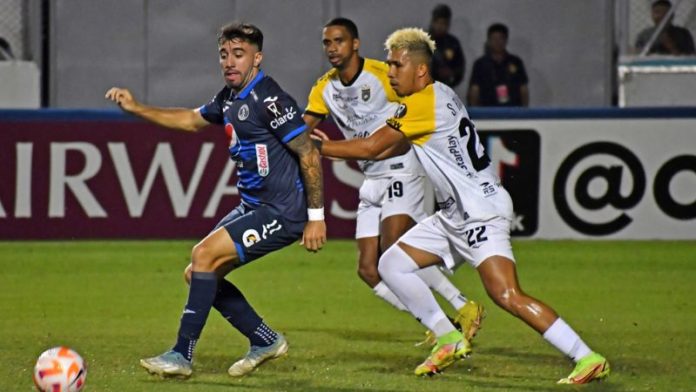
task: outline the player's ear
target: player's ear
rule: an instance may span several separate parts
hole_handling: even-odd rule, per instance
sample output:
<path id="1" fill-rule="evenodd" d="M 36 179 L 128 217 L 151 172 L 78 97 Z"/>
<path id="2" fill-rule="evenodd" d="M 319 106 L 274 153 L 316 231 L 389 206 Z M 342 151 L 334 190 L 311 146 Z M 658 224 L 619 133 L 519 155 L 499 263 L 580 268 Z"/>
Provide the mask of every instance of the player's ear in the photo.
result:
<path id="1" fill-rule="evenodd" d="M 353 38 L 353 51 L 357 51 L 359 49 L 360 45 L 360 40 L 357 38 Z"/>
<path id="2" fill-rule="evenodd" d="M 419 78 L 421 78 L 427 76 L 429 72 L 429 65 L 424 62 L 422 62 L 417 65 L 416 69 L 416 73 Z"/>
<path id="3" fill-rule="evenodd" d="M 262 61 L 263 56 L 262 52 L 256 52 L 254 55 L 253 66 L 257 68 L 259 67 Z"/>

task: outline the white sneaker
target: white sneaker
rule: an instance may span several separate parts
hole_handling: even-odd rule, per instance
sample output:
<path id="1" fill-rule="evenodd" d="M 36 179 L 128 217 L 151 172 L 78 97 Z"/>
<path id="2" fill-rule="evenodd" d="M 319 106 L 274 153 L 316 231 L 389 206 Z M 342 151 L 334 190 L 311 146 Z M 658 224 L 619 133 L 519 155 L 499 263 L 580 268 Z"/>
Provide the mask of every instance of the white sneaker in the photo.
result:
<path id="1" fill-rule="evenodd" d="M 190 361 L 186 360 L 182 354 L 174 351 L 169 351 L 157 356 L 140 360 L 140 365 L 146 369 L 149 373 L 158 375 L 164 377 L 175 377 L 188 378 L 192 373 L 192 365 Z"/>
<path id="2" fill-rule="evenodd" d="M 233 364 L 228 370 L 229 375 L 233 377 L 241 377 L 251 372 L 267 360 L 277 358 L 287 353 L 288 347 L 287 341 L 282 334 L 278 334 L 277 340 L 269 346 L 264 347 L 252 346 L 244 357 Z"/>

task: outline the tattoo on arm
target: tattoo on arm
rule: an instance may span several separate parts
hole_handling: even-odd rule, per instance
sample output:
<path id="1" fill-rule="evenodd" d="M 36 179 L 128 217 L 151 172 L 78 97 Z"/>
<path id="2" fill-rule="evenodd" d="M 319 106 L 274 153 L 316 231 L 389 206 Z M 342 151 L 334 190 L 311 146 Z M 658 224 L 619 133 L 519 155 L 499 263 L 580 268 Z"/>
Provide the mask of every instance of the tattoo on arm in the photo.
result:
<path id="1" fill-rule="evenodd" d="M 303 132 L 288 143 L 287 145 L 299 158 L 301 172 L 307 197 L 308 208 L 319 208 L 323 207 L 323 184 L 321 160 L 319 152 L 313 144 L 309 135 L 307 132 Z"/>

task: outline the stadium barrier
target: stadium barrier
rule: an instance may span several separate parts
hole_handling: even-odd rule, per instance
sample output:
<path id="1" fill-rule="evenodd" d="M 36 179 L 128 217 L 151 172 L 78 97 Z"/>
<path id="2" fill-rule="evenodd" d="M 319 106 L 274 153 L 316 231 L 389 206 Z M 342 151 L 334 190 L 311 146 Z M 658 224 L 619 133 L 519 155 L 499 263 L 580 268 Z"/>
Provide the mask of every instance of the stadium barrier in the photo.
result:
<path id="1" fill-rule="evenodd" d="M 112 110 L 0 110 L 0 239 L 147 238 L 200 238 L 239 201 L 233 163 L 227 158 L 225 134 L 215 126 L 194 135 L 169 131 Z M 478 128 L 484 145 L 515 203 L 513 235 L 527 238 L 696 239 L 696 108 L 633 109 L 471 109 L 471 115 Z M 330 237 L 353 237 L 357 192 L 363 176 L 352 163 L 324 160 L 327 219 Z M 337 136 L 338 132 L 332 123 L 324 123 L 321 128 Z"/>

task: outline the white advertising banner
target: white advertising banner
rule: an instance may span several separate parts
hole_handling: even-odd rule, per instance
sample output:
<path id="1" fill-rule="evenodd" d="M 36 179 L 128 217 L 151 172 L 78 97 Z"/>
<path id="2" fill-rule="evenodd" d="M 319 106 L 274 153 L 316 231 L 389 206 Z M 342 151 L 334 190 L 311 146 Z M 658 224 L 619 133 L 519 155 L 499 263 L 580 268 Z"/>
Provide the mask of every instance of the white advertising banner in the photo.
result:
<path id="1" fill-rule="evenodd" d="M 518 235 L 547 239 L 601 238 L 612 239 L 696 239 L 696 118 L 544 119 L 478 120 L 474 119 L 492 160 L 498 167 L 504 184 L 510 189 L 516 204 Z M 521 166 L 520 172 L 528 175 L 538 169 L 538 187 L 531 181 L 509 185 L 510 175 L 506 172 Z M 529 134 L 537 133 L 539 138 L 526 138 L 530 141 L 538 140 L 538 146 L 520 146 L 510 142 L 518 131 Z M 518 198 L 515 193 L 527 197 L 524 215 L 517 208 Z M 535 230 L 530 230 L 524 224 L 536 226 Z M 534 151 L 538 151 L 537 162 L 533 158 Z"/>

